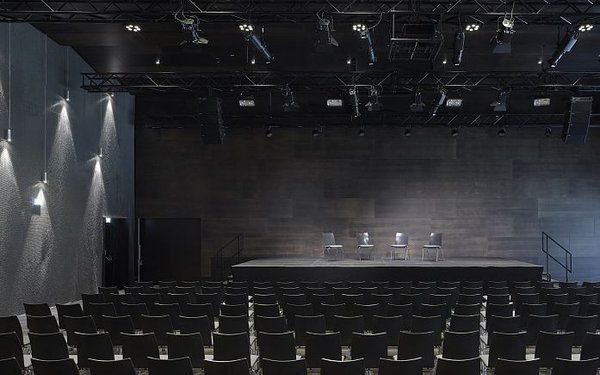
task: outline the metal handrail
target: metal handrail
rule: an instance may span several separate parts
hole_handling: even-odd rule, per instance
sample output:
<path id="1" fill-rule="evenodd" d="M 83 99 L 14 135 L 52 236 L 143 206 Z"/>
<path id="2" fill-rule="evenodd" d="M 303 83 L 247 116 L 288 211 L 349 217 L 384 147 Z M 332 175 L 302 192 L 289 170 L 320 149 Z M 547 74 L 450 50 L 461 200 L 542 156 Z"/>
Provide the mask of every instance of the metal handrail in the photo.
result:
<path id="1" fill-rule="evenodd" d="M 569 273 L 573 273 L 573 264 L 572 253 L 553 238 L 546 233 L 542 231 L 542 252 L 546 254 L 546 271 L 549 276 L 549 260 L 551 259 L 559 265 L 565 270 L 565 281 L 569 282 Z M 549 240 L 563 250 L 565 256 L 565 260 L 564 264 L 559 260 L 549 253 L 548 246 Z"/>
<path id="2" fill-rule="evenodd" d="M 244 248 L 243 243 L 244 245 L 244 233 L 239 233 L 228 241 L 223 245 L 221 247 L 217 252 L 217 258 L 220 270 L 220 277 L 222 281 L 224 278 L 224 253 L 227 248 L 234 243 L 237 243 L 236 250 L 232 255 L 227 258 L 231 259 L 236 258 L 237 262 L 241 261 L 240 260 L 240 256 Z"/>

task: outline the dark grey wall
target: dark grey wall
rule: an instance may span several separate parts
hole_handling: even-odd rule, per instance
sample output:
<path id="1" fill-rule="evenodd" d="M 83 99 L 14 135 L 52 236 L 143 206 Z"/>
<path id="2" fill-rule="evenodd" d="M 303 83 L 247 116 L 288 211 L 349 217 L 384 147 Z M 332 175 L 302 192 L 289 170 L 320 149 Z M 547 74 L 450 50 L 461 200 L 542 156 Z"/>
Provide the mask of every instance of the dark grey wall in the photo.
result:
<path id="1" fill-rule="evenodd" d="M 246 232 L 246 251 L 249 256 L 318 256 L 322 254 L 321 231 L 333 231 L 347 252 L 354 252 L 356 231 L 369 231 L 381 255 L 386 250 L 396 231 L 408 232 L 411 252 L 416 257 L 431 231 L 442 231 L 447 256 L 496 256 L 541 262 L 540 241 L 542 231 L 546 231 L 561 241 L 575 253 L 575 279 L 600 279 L 600 172 L 600 131 L 592 128 L 586 146 L 563 145 L 557 128 L 551 138 L 544 137 L 544 129 L 510 129 L 506 138 L 498 138 L 495 129 L 462 129 L 459 138 L 449 137 L 449 129 L 414 129 L 412 138 L 403 137 L 403 128 L 368 129 L 366 137 L 358 138 L 356 127 L 325 130 L 325 134 L 317 139 L 311 136 L 312 129 L 274 129 L 273 138 L 266 138 L 263 130 L 230 129 L 223 145 L 203 146 L 198 131 L 149 129 L 136 124 L 137 208 L 139 216 L 185 216 L 202 218 L 205 256 L 210 258 L 217 247 L 238 232 Z"/>
<path id="2" fill-rule="evenodd" d="M 80 299 L 80 292 L 94 292 L 101 281 L 102 243 L 102 216 L 131 216 L 133 197 L 133 97 L 125 94 L 110 98 L 106 95 L 89 94 L 80 89 L 80 73 L 93 71 L 72 49 L 58 45 L 31 26 L 24 24 L 0 24 L 0 128 L 12 127 L 12 143 L 2 141 L 0 145 L 0 315 L 22 312 L 22 302 L 41 302 L 58 303 Z M 37 196 L 42 202 L 40 216 L 32 211 L 32 202 Z M 48 176 L 48 184 L 40 183 L 45 164 Z M 62 98 L 68 87 L 71 99 L 68 103 Z M 103 150 L 104 159 L 95 158 L 101 146 Z"/>

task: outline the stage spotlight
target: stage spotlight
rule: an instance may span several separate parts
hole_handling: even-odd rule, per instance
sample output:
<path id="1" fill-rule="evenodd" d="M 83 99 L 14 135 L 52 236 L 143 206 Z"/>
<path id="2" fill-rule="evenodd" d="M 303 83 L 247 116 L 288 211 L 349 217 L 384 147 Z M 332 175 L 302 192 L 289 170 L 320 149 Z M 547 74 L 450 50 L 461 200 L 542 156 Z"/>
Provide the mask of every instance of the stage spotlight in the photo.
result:
<path id="1" fill-rule="evenodd" d="M 369 100 L 366 104 L 365 106 L 369 112 L 374 112 L 379 111 L 383 109 L 383 106 L 379 100 L 379 93 L 376 87 L 375 86 L 371 86 L 369 90 Z"/>
<path id="2" fill-rule="evenodd" d="M 326 102 L 327 107 L 342 107 L 343 105 L 343 99 L 337 98 L 328 98 Z"/>
<path id="3" fill-rule="evenodd" d="M 535 107 L 545 107 L 550 106 L 551 103 L 551 99 L 548 97 L 537 97 L 539 98 L 534 98 L 533 105 Z"/>
<path id="4" fill-rule="evenodd" d="M 126 30 L 130 32 L 134 32 L 136 33 L 141 31 L 141 27 L 139 25 L 135 24 L 129 24 L 125 25 Z"/>
<path id="5" fill-rule="evenodd" d="M 546 137 L 550 137 L 552 134 L 552 128 L 550 127 L 546 127 L 545 130 L 545 135 Z"/>
<path id="6" fill-rule="evenodd" d="M 462 107 L 463 101 L 463 99 L 461 98 L 448 98 L 446 101 L 446 107 L 448 107 L 457 108 Z"/>
<path id="7" fill-rule="evenodd" d="M 359 106 L 359 102 L 358 93 L 356 87 L 352 87 L 349 91 L 350 102 L 352 107 L 353 116 L 355 117 L 359 117 L 361 115 Z"/>
<path id="8" fill-rule="evenodd" d="M 457 137 L 459 134 L 459 130 L 457 128 L 453 128 L 450 134 L 453 137 Z"/>
<path id="9" fill-rule="evenodd" d="M 265 136 L 268 138 L 270 138 L 274 135 L 273 134 L 271 126 L 268 126 L 265 132 Z"/>
<path id="10" fill-rule="evenodd" d="M 503 127 L 498 130 L 497 135 L 500 137 L 504 137 L 506 135 L 506 131 Z"/>
<path id="11" fill-rule="evenodd" d="M 411 128 L 406 128 L 404 132 L 404 136 L 406 137 L 410 137 L 412 134 Z"/>
<path id="12" fill-rule="evenodd" d="M 295 102 L 294 95 L 289 85 L 286 85 L 284 92 L 285 101 L 282 107 L 285 112 L 291 112 L 296 111 L 299 109 L 299 105 Z"/>
<path id="13" fill-rule="evenodd" d="M 489 105 L 494 107 L 494 111 L 497 112 L 503 112 L 507 111 L 507 106 L 508 92 L 505 90 L 501 90 L 498 94 L 497 100 L 493 102 Z"/>
<path id="14" fill-rule="evenodd" d="M 410 108 L 411 112 L 419 113 L 424 112 L 425 108 L 425 104 L 423 103 L 421 93 L 420 91 L 416 91 L 415 94 L 414 102 L 410 105 Z"/>
<path id="15" fill-rule="evenodd" d="M 591 24 L 583 24 L 578 27 L 578 31 L 583 32 L 589 31 L 593 29 L 594 26 Z"/>
<path id="16" fill-rule="evenodd" d="M 455 35 L 454 44 L 454 49 L 453 62 L 455 66 L 459 66 L 462 62 L 464 53 L 465 41 L 465 33 L 462 31 L 457 31 Z"/>
<path id="17" fill-rule="evenodd" d="M 498 54 L 506 54 L 511 53 L 511 44 L 512 36 L 515 31 L 513 30 L 514 24 L 514 19 L 511 15 L 510 19 L 506 14 L 500 23 L 500 18 L 498 21 L 496 33 L 492 38 L 490 42 L 493 46 L 493 53 Z"/>
<path id="18" fill-rule="evenodd" d="M 238 100 L 239 106 L 242 107 L 255 107 L 255 101 L 254 96 L 250 95 L 241 95 Z"/>
<path id="19" fill-rule="evenodd" d="M 155 61 L 155 65 L 160 65 L 161 63 L 161 58 L 159 57 L 157 57 Z"/>
<path id="20" fill-rule="evenodd" d="M 358 132 L 359 137 L 364 137 L 366 133 L 364 126 L 361 126 Z"/>
<path id="21" fill-rule="evenodd" d="M 273 62 L 274 58 L 267 48 L 263 40 L 256 35 L 254 26 L 250 24 L 240 24 L 239 28 L 243 35 L 245 40 L 251 43 L 256 50 L 261 54 L 267 63 Z M 264 35 L 264 28 L 263 33 Z"/>
<path id="22" fill-rule="evenodd" d="M 478 31 L 480 27 L 479 24 L 473 23 L 474 24 L 470 24 L 465 27 L 465 30 L 471 32 Z"/>
<path id="23" fill-rule="evenodd" d="M 369 65 L 374 65 L 377 61 L 377 57 L 374 48 L 374 41 L 371 34 L 371 30 L 364 24 L 353 24 L 353 30 L 359 33 L 361 39 L 365 39 L 367 42 L 368 53 Z"/>
<path id="24" fill-rule="evenodd" d="M 315 48 L 324 47 L 338 47 L 339 44 L 332 34 L 333 30 L 332 20 L 331 19 L 320 16 L 317 13 L 318 21 L 317 38 L 315 42 Z"/>
<path id="25" fill-rule="evenodd" d="M 571 50 L 577 42 L 578 32 L 574 31 L 568 31 L 559 43 L 552 56 L 548 61 L 549 64 L 552 68 L 556 67 L 560 59 L 567 53 L 571 51 Z"/>
<path id="26" fill-rule="evenodd" d="M 435 101 L 432 105 L 431 112 L 431 116 L 435 116 L 436 115 L 439 108 L 439 107 L 443 105 L 446 99 L 447 95 L 447 90 L 443 88 L 439 89 L 438 94 Z"/>

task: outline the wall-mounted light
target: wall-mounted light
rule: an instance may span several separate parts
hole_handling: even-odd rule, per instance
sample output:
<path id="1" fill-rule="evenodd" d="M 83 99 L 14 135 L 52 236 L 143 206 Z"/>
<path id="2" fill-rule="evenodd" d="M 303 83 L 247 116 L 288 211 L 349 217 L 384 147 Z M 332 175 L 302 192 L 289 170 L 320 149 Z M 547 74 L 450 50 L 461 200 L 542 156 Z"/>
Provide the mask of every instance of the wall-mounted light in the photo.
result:
<path id="1" fill-rule="evenodd" d="M 47 171 L 44 171 L 42 174 L 41 178 L 41 182 L 43 182 L 45 184 L 49 183 L 48 182 L 48 176 Z"/>
<path id="2" fill-rule="evenodd" d="M 12 142 L 12 129 L 10 128 L 5 128 L 2 135 L 2 139 L 9 143 Z"/>
<path id="3" fill-rule="evenodd" d="M 102 159 L 104 157 L 103 152 L 103 148 L 101 147 L 99 147 L 98 152 L 97 154 L 98 158 Z"/>
<path id="4" fill-rule="evenodd" d="M 43 194 L 41 190 L 40 189 L 37 196 L 33 199 L 32 204 L 32 213 L 35 215 L 41 215 L 41 208 L 43 204 Z"/>
<path id="5" fill-rule="evenodd" d="M 114 99 L 115 93 L 114 92 L 110 92 L 109 96 L 110 94 L 110 97 L 113 97 Z"/>
<path id="6" fill-rule="evenodd" d="M 71 90 L 67 89 L 65 91 L 64 97 L 65 101 L 69 102 L 70 100 L 70 91 Z"/>

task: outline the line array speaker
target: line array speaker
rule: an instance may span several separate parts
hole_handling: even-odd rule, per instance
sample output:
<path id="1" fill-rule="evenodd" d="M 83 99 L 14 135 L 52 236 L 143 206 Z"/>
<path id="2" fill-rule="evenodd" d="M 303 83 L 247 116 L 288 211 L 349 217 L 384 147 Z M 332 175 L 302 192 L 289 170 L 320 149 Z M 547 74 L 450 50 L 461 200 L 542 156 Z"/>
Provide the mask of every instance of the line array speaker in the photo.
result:
<path id="1" fill-rule="evenodd" d="M 584 144 L 587 136 L 589 127 L 593 101 L 592 97 L 572 97 L 570 102 L 569 109 L 563 129 L 562 136 L 564 143 L 571 144 Z"/>

